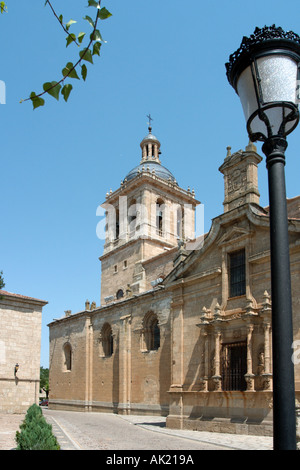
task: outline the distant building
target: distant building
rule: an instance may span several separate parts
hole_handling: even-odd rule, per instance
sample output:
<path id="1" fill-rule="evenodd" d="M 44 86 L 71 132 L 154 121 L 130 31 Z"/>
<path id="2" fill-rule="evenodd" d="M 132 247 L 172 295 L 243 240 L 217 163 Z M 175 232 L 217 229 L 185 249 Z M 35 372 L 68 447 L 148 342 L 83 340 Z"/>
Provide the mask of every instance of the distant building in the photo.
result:
<path id="1" fill-rule="evenodd" d="M 42 309 L 47 303 L 47 302 L 33 298 L 0 290 L 0 412 L 9 413 L 24 413 L 34 403 L 38 403 L 39 397 L 40 371 L 41 329 L 42 315 Z"/>
<path id="2" fill-rule="evenodd" d="M 149 133 L 141 143 L 142 157 L 139 165 L 128 173 L 117 190 L 107 194 L 105 203 L 106 217 L 106 239 L 101 259 L 101 307 L 87 301 L 83 310 L 50 323 L 50 408 L 137 414 L 162 415 L 167 416 L 167 427 L 258 434 L 272 434 L 272 371 L 270 251 L 268 208 L 260 207 L 257 174 L 257 166 L 262 160 L 251 142 L 245 149 L 231 154 L 230 147 L 220 171 L 224 176 L 224 213 L 214 218 L 210 230 L 202 240 L 193 241 L 196 208 L 198 204 L 193 191 L 180 188 L 173 174 L 160 164 L 160 143 L 149 127 Z M 300 270 L 300 196 L 288 201 L 294 325 L 295 340 L 300 340 L 300 309 L 299 292 Z M 297 398 L 300 393 L 300 365 L 295 361 Z M 212 192 L 216 182 L 211 181 Z"/>

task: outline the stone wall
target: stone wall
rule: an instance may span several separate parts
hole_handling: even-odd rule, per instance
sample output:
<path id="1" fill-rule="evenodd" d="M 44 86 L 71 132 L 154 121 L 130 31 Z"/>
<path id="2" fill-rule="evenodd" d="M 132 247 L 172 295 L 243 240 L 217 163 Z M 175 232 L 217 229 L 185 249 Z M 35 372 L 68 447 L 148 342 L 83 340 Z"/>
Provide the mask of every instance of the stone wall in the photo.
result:
<path id="1" fill-rule="evenodd" d="M 46 302 L 0 291 L 0 405 L 0 412 L 21 413 L 27 410 L 30 405 L 34 403 L 38 403 L 39 397 L 40 367 L 41 327 L 42 315 L 42 307 Z"/>
<path id="2" fill-rule="evenodd" d="M 171 383 L 170 372 L 170 307 L 171 297 L 158 288 L 149 293 L 142 294 L 138 299 L 133 297 L 92 311 L 86 311 L 66 317 L 50 324 L 50 382 L 49 405 L 52 409 L 72 409 L 111 412 L 168 415 L 168 391 Z M 155 350 L 146 349 L 144 339 L 144 318 L 149 312 L 158 317 L 160 332 L 160 347 Z M 111 327 L 113 346 L 111 354 L 104 354 L 102 343 L 103 339 L 103 328 L 106 324 Z M 71 346 L 71 367 L 67 369 L 64 351 L 66 344 Z"/>

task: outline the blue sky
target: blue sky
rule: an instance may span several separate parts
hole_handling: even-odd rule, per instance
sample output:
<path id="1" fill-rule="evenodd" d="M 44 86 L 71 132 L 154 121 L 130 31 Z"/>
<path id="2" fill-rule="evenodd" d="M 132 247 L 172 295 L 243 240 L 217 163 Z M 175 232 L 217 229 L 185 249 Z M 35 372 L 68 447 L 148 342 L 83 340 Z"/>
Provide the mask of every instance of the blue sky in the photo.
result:
<path id="1" fill-rule="evenodd" d="M 47 324 L 69 309 L 74 313 L 83 309 L 86 298 L 100 304 L 100 257 L 104 243 L 96 237 L 97 208 L 105 199 L 106 191 L 117 189 L 128 171 L 138 164 L 141 156 L 139 144 L 147 132 L 147 113 L 153 116 L 153 132 L 161 142 L 161 161 L 176 177 L 180 186 L 194 188 L 198 199 L 204 204 L 205 231 L 209 230 L 212 218 L 223 212 L 223 176 L 217 171 L 226 156 L 226 147 L 231 146 L 233 152 L 244 148 L 249 143 L 239 99 L 227 81 L 224 65 L 230 54 L 238 48 L 244 35 L 249 36 L 256 27 L 273 24 L 300 34 L 300 1 L 254 0 L 247 2 L 236 1 L 160 0 L 109 0 L 101 2 L 114 15 L 100 24 L 101 34 L 106 41 L 93 66 L 88 66 L 87 82 L 72 80 L 73 90 L 67 104 L 60 98 L 59 102 L 48 96 L 44 107 L 33 111 L 31 103 L 18 103 L 32 92 L 41 92 L 43 82 L 60 79 L 62 69 L 68 61 L 75 62 L 78 52 L 75 47 L 65 48 L 65 36 L 44 0 L 7 1 L 9 13 L 0 17 L 1 58 L 0 79 L 6 83 L 6 105 L 0 105 L 1 210 L 0 261 L 8 291 L 43 299 L 49 302 L 43 310 L 41 366 L 49 366 L 49 334 Z M 286 177 L 288 198 L 299 194 L 299 127 L 288 138 Z M 53 0 L 53 4 L 66 20 L 73 19 L 79 21 L 69 32 L 90 31 L 82 16 L 93 16 L 94 10 L 86 8 L 87 0 Z M 268 205 L 267 173 L 264 160 L 259 166 L 259 185 L 262 205 Z"/>

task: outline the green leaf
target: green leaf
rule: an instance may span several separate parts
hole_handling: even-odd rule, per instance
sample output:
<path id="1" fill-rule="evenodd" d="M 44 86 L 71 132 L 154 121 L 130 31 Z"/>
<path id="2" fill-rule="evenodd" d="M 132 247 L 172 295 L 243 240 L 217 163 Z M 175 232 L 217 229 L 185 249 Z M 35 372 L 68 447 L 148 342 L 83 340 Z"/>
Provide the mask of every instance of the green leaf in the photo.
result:
<path id="1" fill-rule="evenodd" d="M 1 14 L 7 11 L 7 7 L 4 1 L 1 1 L 0 4 L 0 12 Z"/>
<path id="2" fill-rule="evenodd" d="M 96 55 L 100 56 L 100 49 L 102 44 L 100 43 L 102 42 L 96 42 L 93 47 L 93 51 L 92 55 Z"/>
<path id="3" fill-rule="evenodd" d="M 32 101 L 33 105 L 33 109 L 35 109 L 41 106 L 44 106 L 45 102 L 45 100 L 38 96 L 36 96 L 35 92 L 33 92 L 30 94 L 30 98 Z"/>
<path id="4" fill-rule="evenodd" d="M 80 42 L 82 42 L 85 35 L 84 31 L 83 33 L 82 31 L 80 34 L 79 32 L 77 39 L 80 44 L 82 43 Z"/>
<path id="5" fill-rule="evenodd" d="M 79 55 L 81 59 L 89 62 L 93 64 L 92 54 L 90 50 L 90 49 L 85 48 L 87 49 L 85 49 L 79 52 Z"/>
<path id="6" fill-rule="evenodd" d="M 100 31 L 97 29 L 91 33 L 90 38 L 91 40 L 96 41 L 103 41 Z"/>
<path id="7" fill-rule="evenodd" d="M 88 2 L 88 6 L 90 7 L 92 6 L 97 8 L 99 7 L 99 3 L 94 0 L 89 0 Z"/>
<path id="8" fill-rule="evenodd" d="M 66 66 L 62 71 L 63 78 L 64 77 L 70 76 L 68 77 L 72 78 L 77 79 L 81 80 L 80 79 L 76 71 L 73 67 L 73 63 L 69 62 Z"/>
<path id="9" fill-rule="evenodd" d="M 85 64 L 84 63 L 81 67 L 81 74 L 84 81 L 86 80 L 87 74 L 87 68 Z"/>
<path id="10" fill-rule="evenodd" d="M 76 35 L 73 33 L 69 35 L 66 39 L 67 42 L 66 47 L 68 47 L 71 43 L 76 41 Z"/>
<path id="11" fill-rule="evenodd" d="M 90 18 L 87 14 L 83 19 L 89 22 L 89 23 L 93 28 L 95 27 L 94 22 L 91 17 Z"/>
<path id="12" fill-rule="evenodd" d="M 67 84 L 62 88 L 61 93 L 63 96 L 65 101 L 67 102 L 68 99 L 72 89 L 73 89 L 73 88 L 71 84 Z"/>
<path id="13" fill-rule="evenodd" d="M 45 92 L 46 92 L 56 99 L 59 100 L 59 94 L 61 87 L 62 86 L 55 81 L 51 81 L 53 82 L 48 82 L 44 83 L 43 88 Z"/>
<path id="14" fill-rule="evenodd" d="M 104 7 L 100 9 L 98 13 L 98 18 L 101 18 L 99 19 L 104 20 L 108 18 L 113 15 Z"/>
<path id="15" fill-rule="evenodd" d="M 69 30 L 70 26 L 75 23 L 77 22 L 71 19 L 66 25 L 66 29 Z"/>

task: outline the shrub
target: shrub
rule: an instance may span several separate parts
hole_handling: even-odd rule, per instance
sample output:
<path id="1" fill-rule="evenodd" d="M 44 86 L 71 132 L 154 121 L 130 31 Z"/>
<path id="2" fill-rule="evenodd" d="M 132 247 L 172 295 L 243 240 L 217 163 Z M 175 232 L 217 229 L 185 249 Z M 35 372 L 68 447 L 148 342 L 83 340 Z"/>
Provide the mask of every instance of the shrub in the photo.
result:
<path id="1" fill-rule="evenodd" d="M 52 434 L 52 426 L 46 422 L 46 421 L 39 406 L 33 404 L 27 411 L 25 418 L 20 427 L 20 433 L 18 430 L 16 433 L 17 450 L 59 450 L 60 448 L 55 436 Z"/>

